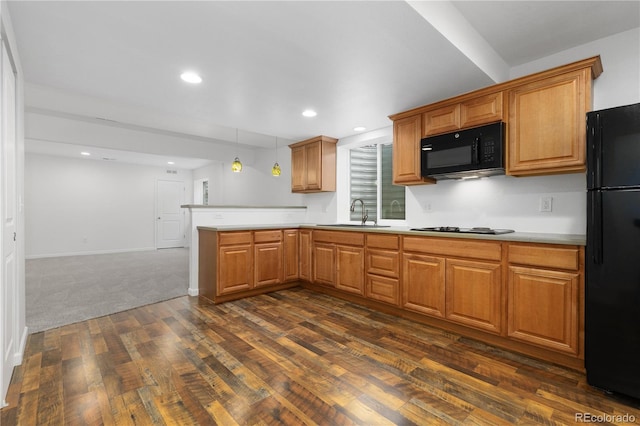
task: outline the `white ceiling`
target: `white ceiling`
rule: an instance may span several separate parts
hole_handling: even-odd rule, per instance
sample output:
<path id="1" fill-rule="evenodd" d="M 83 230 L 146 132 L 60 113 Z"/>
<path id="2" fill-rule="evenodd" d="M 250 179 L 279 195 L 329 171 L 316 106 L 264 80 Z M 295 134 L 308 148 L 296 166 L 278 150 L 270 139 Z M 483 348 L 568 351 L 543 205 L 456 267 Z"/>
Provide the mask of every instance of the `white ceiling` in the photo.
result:
<path id="1" fill-rule="evenodd" d="M 271 146 L 275 136 L 292 142 L 321 134 L 339 138 L 355 134 L 354 126 L 365 126 L 369 131 L 391 125 L 388 115 L 493 84 L 497 78 L 482 60 L 487 60 L 503 77 L 513 67 L 590 41 L 640 26 L 640 1 L 506 1 L 405 2 L 401 1 L 193 1 L 8 1 L 26 84 L 60 90 L 70 94 L 100 99 L 112 105 L 123 105 L 104 118 L 134 125 L 150 126 L 131 110 L 144 111 L 146 117 L 156 116 L 152 127 L 229 142 L 234 128 L 264 136 L 247 143 L 256 146 Z M 183 83 L 178 76 L 186 69 L 200 72 L 204 82 L 196 86 Z M 484 50 L 450 41 L 470 35 L 486 44 Z M 42 109 L 64 109 L 64 105 L 39 104 L 37 99 L 27 97 L 27 107 Z M 303 118 L 301 112 L 309 107 L 319 112 L 316 118 Z M 67 111 L 62 112 L 91 115 L 93 111 Z"/>

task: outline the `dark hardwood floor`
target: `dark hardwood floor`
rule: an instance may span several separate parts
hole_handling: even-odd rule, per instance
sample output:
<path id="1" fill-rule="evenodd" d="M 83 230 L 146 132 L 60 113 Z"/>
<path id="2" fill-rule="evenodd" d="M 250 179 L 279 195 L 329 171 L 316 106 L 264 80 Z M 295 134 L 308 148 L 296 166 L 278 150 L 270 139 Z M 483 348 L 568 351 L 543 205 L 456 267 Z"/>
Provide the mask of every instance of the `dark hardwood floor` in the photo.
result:
<path id="1" fill-rule="evenodd" d="M 501 350 L 453 334 L 380 313 L 328 296 L 297 288 L 214 306 L 198 304 L 196 298 L 184 297 L 30 335 L 23 364 L 15 370 L 7 400 L 10 405 L 2 410 L 0 425 L 153 425 L 316 424 L 326 425 L 527 424 L 575 424 L 579 413 L 601 416 L 611 424 L 633 415 L 636 424 L 640 423 L 640 408 L 637 401 L 608 397 L 587 385 L 583 374 Z"/>

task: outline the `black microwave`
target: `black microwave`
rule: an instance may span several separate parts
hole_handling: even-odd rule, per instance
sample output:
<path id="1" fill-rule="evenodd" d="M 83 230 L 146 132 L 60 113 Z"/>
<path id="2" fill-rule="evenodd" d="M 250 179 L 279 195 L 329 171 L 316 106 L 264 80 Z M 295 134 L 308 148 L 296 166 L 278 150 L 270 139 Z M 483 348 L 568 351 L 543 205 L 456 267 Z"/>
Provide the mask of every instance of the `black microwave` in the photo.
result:
<path id="1" fill-rule="evenodd" d="M 481 177 L 501 174 L 505 174 L 504 165 L 504 123 L 500 122 L 421 139 L 421 173 L 423 177 L 439 179 L 454 179 L 470 177 Z"/>

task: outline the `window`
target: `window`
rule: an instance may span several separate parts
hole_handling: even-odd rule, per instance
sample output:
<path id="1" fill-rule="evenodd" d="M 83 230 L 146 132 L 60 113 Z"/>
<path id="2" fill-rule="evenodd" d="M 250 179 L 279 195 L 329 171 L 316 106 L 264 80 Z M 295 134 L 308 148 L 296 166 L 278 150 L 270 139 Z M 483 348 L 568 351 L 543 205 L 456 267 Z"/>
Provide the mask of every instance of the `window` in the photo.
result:
<path id="1" fill-rule="evenodd" d="M 194 204 L 209 205 L 209 178 L 205 178 L 194 181 Z"/>
<path id="2" fill-rule="evenodd" d="M 350 149 L 350 200 L 361 199 L 365 204 L 369 220 L 405 220 L 405 187 L 392 185 L 392 144 L 376 144 Z M 357 203 L 355 211 L 350 213 L 350 221 L 360 221 L 362 216 L 359 203 Z"/>

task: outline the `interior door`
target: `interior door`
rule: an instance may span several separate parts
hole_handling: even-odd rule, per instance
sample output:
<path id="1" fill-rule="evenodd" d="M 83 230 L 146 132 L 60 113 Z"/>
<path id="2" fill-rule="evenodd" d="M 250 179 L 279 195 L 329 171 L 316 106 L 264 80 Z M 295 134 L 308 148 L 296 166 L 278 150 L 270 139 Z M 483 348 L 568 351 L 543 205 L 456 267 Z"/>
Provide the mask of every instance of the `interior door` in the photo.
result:
<path id="1" fill-rule="evenodd" d="M 163 248 L 183 247 L 185 238 L 184 231 L 184 211 L 181 207 L 183 200 L 184 186 L 184 182 L 180 181 L 157 180 L 156 213 L 156 248 Z"/>
<path id="2" fill-rule="evenodd" d="M 15 74 L 4 45 L 2 45 L 2 72 L 0 124 L 1 150 L 0 173 L 1 177 L 0 196 L 0 206 L 2 246 L 1 251 L 2 255 L 0 293 L 1 320 L 0 329 L 0 340 L 2 344 L 2 368 L 0 372 L 0 396 L 4 397 L 10 381 L 14 362 L 14 354 L 18 351 L 17 310 L 18 302 L 16 233 L 17 229 L 16 186 L 16 158 L 17 145 L 15 124 L 16 120 Z M 3 404 L 3 399 L 0 399 L 0 408 Z"/>

